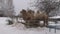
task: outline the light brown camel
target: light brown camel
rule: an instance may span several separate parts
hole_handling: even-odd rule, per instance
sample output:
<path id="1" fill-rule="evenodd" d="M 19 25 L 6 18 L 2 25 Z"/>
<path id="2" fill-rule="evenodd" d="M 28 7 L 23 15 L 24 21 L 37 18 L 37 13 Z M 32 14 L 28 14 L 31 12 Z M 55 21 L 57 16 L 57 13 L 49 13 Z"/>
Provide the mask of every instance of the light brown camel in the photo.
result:
<path id="1" fill-rule="evenodd" d="M 40 21 L 44 21 L 44 22 L 43 26 L 47 26 L 48 24 L 48 15 L 44 12 L 40 12 L 38 10 L 35 16 L 35 19 Z"/>

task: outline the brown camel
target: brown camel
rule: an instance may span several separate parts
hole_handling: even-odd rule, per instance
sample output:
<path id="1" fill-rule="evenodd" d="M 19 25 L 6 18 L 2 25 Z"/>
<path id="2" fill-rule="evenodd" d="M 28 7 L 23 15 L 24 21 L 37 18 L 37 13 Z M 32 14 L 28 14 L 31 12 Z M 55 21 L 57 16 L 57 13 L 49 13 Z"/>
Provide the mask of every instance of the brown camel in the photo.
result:
<path id="1" fill-rule="evenodd" d="M 29 25 L 33 17 L 34 17 L 33 14 L 32 15 L 30 11 L 27 12 L 26 10 L 22 9 L 22 11 L 20 12 L 22 15 L 23 20 L 27 21 L 25 22 L 27 27 L 28 24 Z"/>

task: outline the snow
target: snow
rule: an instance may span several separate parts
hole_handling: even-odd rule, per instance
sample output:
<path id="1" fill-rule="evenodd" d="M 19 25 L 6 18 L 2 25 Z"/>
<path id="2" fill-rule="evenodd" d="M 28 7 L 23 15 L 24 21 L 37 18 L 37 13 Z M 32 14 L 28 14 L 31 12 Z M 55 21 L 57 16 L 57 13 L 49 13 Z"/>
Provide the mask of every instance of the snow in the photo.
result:
<path id="1" fill-rule="evenodd" d="M 56 33 L 54 33 L 54 29 L 51 30 L 51 32 L 49 32 L 49 28 L 44 28 L 46 27 L 42 28 L 38 27 L 39 28 L 28 28 L 28 29 L 23 26 L 22 24 L 18 23 L 19 24 L 13 27 L 11 26 L 13 25 L 7 25 L 8 22 L 6 20 L 10 18 L 4 17 L 0 17 L 0 34 L 59 34 L 60 33 L 60 29 L 59 31 L 58 29 Z"/>
<path id="2" fill-rule="evenodd" d="M 52 17 L 48 17 L 51 18 L 56 18 L 54 19 L 60 18 L 60 16 L 54 16 Z"/>

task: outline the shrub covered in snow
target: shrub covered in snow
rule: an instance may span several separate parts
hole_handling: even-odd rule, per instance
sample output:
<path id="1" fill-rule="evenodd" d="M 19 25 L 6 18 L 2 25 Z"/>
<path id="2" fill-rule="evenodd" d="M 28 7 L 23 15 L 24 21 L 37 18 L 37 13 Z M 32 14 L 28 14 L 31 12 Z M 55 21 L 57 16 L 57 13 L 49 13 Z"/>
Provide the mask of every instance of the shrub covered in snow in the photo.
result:
<path id="1" fill-rule="evenodd" d="M 11 20 L 6 20 L 8 21 L 8 25 L 12 25 L 13 23 L 13 21 Z"/>

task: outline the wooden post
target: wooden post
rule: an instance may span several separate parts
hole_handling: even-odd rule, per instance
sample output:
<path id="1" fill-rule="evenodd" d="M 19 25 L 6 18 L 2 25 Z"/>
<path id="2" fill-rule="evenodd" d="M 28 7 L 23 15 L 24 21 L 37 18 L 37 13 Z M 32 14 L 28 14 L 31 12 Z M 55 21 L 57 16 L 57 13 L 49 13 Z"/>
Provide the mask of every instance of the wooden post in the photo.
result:
<path id="1" fill-rule="evenodd" d="M 56 27 L 57 21 L 55 21 L 55 34 L 56 32 Z"/>

